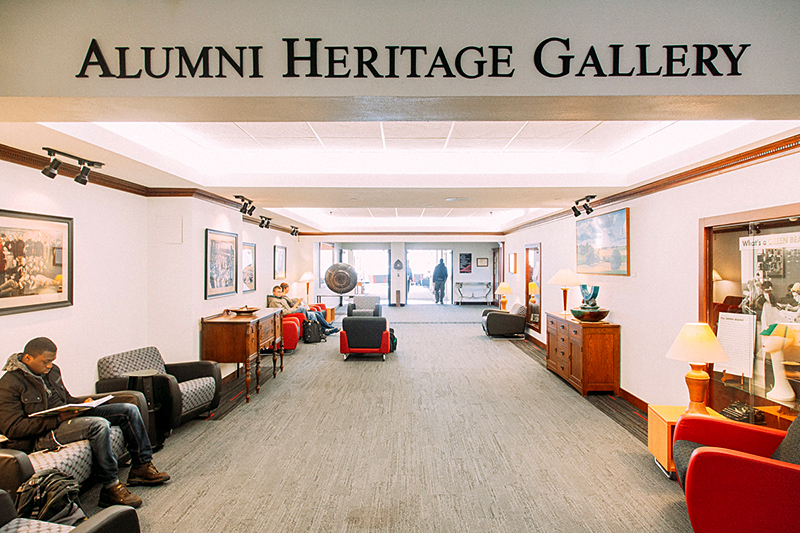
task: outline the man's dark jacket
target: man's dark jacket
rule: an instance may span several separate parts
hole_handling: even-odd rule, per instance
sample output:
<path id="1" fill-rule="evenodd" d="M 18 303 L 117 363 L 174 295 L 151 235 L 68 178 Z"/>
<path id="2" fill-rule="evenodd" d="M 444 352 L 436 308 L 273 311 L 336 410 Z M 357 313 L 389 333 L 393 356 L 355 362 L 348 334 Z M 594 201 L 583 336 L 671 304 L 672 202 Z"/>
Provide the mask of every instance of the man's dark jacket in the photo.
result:
<path id="1" fill-rule="evenodd" d="M 0 379 L 0 432 L 8 438 L 7 447 L 16 449 L 29 453 L 33 451 L 36 440 L 47 432 L 56 428 L 62 422 L 59 416 L 38 417 L 30 418 L 29 414 L 68 403 L 81 403 L 78 399 L 69 394 L 62 381 L 60 369 L 54 364 L 49 373 L 39 376 L 32 374 L 20 360 L 22 354 L 14 354 L 9 359 L 5 367 L 6 373 Z M 57 399 L 48 402 L 48 389 L 57 393 Z"/>
<path id="2" fill-rule="evenodd" d="M 432 279 L 434 281 L 446 281 L 448 274 L 447 269 L 443 262 L 436 265 L 436 266 L 433 272 Z"/>

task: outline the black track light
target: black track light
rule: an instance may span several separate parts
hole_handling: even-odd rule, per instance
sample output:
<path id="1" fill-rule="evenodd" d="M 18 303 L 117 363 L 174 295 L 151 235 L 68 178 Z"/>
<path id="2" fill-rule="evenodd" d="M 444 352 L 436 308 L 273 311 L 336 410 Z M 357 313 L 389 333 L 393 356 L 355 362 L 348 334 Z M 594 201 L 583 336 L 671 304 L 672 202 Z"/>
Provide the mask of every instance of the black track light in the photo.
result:
<path id="1" fill-rule="evenodd" d="M 260 216 L 261 220 L 260 224 L 259 222 L 259 227 L 262 228 L 269 229 L 271 221 L 271 218 L 269 218 L 264 216 Z"/>
<path id="2" fill-rule="evenodd" d="M 587 215 L 592 213 L 595 210 L 589 206 L 589 202 L 596 198 L 596 195 L 588 195 L 575 201 L 575 205 L 571 206 L 572 213 L 575 217 L 579 217 L 582 214 L 580 210 L 582 208 Z"/>
<path id="3" fill-rule="evenodd" d="M 241 195 L 235 195 L 234 197 L 242 202 L 242 205 L 239 210 L 241 214 L 252 215 L 255 210 L 255 206 L 253 205 L 253 201 Z"/>
<path id="4" fill-rule="evenodd" d="M 62 162 L 58 159 L 54 157 L 51 157 L 50 161 L 46 167 L 41 171 L 43 175 L 47 176 L 49 178 L 53 179 L 56 177 L 58 169 L 61 166 Z"/>
<path id="5" fill-rule="evenodd" d="M 291 236 L 298 236 L 299 234 L 299 230 L 297 227 L 293 226 L 291 226 Z"/>
<path id="6" fill-rule="evenodd" d="M 85 186 L 88 182 L 88 177 L 91 169 L 87 166 L 82 166 L 78 174 L 75 176 L 74 181 Z"/>
<path id="7" fill-rule="evenodd" d="M 591 214 L 594 210 L 588 204 L 584 204 L 583 208 L 587 215 Z"/>
<path id="8" fill-rule="evenodd" d="M 571 208 L 573 213 L 575 217 L 579 217 L 581 214 L 580 210 L 576 206 L 572 206 Z"/>
<path id="9" fill-rule="evenodd" d="M 251 205 L 247 211 L 248 216 L 252 216 L 256 208 L 256 206 L 255 205 Z"/>

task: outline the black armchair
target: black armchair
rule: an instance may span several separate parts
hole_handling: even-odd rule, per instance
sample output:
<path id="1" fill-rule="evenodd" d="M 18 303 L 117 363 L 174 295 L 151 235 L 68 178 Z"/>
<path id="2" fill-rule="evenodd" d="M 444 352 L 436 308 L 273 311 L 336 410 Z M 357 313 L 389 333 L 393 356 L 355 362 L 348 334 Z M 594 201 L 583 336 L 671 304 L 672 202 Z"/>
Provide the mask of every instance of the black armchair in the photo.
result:
<path id="1" fill-rule="evenodd" d="M 96 389 L 98 393 L 129 388 L 129 377 L 125 374 L 152 369 L 157 374 L 152 377 L 152 399 L 159 407 L 155 413 L 155 427 L 166 435 L 174 428 L 202 413 L 213 410 L 219 405 L 221 393 L 221 376 L 218 363 L 211 361 L 197 361 L 165 364 L 159 350 L 154 346 L 102 357 L 97 363 L 99 379 L 96 383 Z"/>
<path id="2" fill-rule="evenodd" d="M 509 312 L 492 309 L 485 309 L 482 315 L 482 327 L 486 334 L 491 337 L 518 337 L 523 336 L 526 324 L 526 308 L 520 304 L 515 304 Z"/>
<path id="3" fill-rule="evenodd" d="M 140 528 L 137 513 L 132 507 L 117 505 L 102 510 L 70 531 L 70 533 L 140 533 Z M 62 531 L 68 527 L 41 521 L 19 518 L 13 501 L 9 493 L 4 490 L 0 490 L 0 527 L 4 532 L 11 533 L 19 531 L 29 532 L 34 531 Z"/>

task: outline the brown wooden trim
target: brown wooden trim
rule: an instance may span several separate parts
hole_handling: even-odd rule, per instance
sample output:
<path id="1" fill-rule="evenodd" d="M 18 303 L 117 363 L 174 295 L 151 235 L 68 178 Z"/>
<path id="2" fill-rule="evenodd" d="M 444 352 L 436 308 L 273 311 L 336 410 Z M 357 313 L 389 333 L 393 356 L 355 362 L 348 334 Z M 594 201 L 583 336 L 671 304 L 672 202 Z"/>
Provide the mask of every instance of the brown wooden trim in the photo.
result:
<path id="1" fill-rule="evenodd" d="M 302 236 L 307 237 L 321 237 L 353 235 L 360 236 L 449 236 L 480 236 L 503 237 L 505 234 L 501 232 L 425 232 L 421 231 L 417 232 L 398 232 L 393 232 L 302 232 Z"/>
<path id="2" fill-rule="evenodd" d="M 800 151 L 800 135 L 796 135 L 777 141 L 704 165 L 699 166 L 626 191 L 590 202 L 594 208 L 601 207 L 646 196 L 705 179 L 750 165 L 760 163 Z M 553 222 L 573 215 L 571 209 L 551 214 L 542 218 L 506 230 L 505 234 L 511 233 Z"/>
<path id="3" fill-rule="evenodd" d="M 524 333 L 524 338 L 535 345 L 539 348 L 546 351 L 547 349 L 547 345 L 543 342 L 532 336 L 527 333 Z"/>
<path id="4" fill-rule="evenodd" d="M 623 389 L 620 389 L 619 397 L 631 404 L 638 409 L 646 413 L 648 412 L 648 403 L 645 402 L 627 391 Z"/>
<path id="5" fill-rule="evenodd" d="M 800 203 L 795 203 L 785 205 L 727 214 L 703 218 L 700 219 L 700 227 L 724 226 L 728 225 L 748 223 L 752 221 L 770 220 L 774 219 L 800 216 Z"/>

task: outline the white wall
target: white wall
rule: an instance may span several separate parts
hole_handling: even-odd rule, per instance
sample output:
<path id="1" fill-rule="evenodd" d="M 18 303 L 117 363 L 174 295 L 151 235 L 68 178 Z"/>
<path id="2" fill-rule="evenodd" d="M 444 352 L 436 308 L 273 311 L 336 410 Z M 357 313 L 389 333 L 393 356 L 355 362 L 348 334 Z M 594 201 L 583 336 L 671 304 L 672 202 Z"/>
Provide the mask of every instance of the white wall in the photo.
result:
<path id="1" fill-rule="evenodd" d="M 800 166 L 800 155 L 793 155 L 728 173 L 694 183 L 598 210 L 595 215 L 625 207 L 630 207 L 630 230 L 631 276 L 581 275 L 583 282 L 601 286 L 597 304 L 611 310 L 607 320 L 621 325 L 621 388 L 648 403 L 681 405 L 688 402 L 688 394 L 683 379 L 688 366 L 664 357 L 683 324 L 698 320 L 699 218 L 800 202 L 800 189 L 794 185 Z M 544 312 L 560 312 L 562 308 L 561 289 L 546 282 L 561 268 L 576 269 L 575 219 L 571 217 L 508 235 L 506 252 L 524 253 L 524 244 L 542 242 L 542 302 Z M 524 293 L 524 271 L 506 277 L 515 292 Z M 577 307 L 581 300 L 579 288 L 569 290 L 569 307 Z M 535 337 L 546 343 L 546 329 Z"/>
<path id="2" fill-rule="evenodd" d="M 47 336 L 59 347 L 57 364 L 62 368 L 67 386 L 72 394 L 87 394 L 93 392 L 96 378 L 96 360 L 105 355 L 144 345 L 147 341 L 147 202 L 145 198 L 92 185 L 82 186 L 68 178 L 58 177 L 52 181 L 36 170 L 0 161 L 0 209 L 69 217 L 74 219 L 74 305 L 70 307 L 0 316 L 0 358 L 22 350 L 26 342 L 34 337 Z"/>
<path id="3" fill-rule="evenodd" d="M 273 279 L 273 245 L 287 246 L 287 281 L 291 284 L 311 267 L 310 255 L 305 257 L 296 237 L 243 222 L 239 211 L 193 198 L 146 198 L 93 185 L 82 186 L 67 178 L 48 179 L 35 169 L 0 162 L 0 189 L 3 193 L 0 209 L 74 217 L 74 306 L 21 314 L 0 316 L 0 357 L 21 351 L 28 340 L 40 336 L 50 337 L 59 348 L 58 360 L 71 394 L 92 394 L 97 377 L 96 362 L 101 356 L 151 345 L 157 346 L 167 362 L 198 360 L 200 351 L 200 318 L 234 307 L 248 306 L 263 307 L 273 286 L 281 281 Z M 239 252 L 242 242 L 256 243 L 257 291 L 244 293 L 240 274 L 238 294 L 205 300 L 204 295 L 205 228 L 235 233 L 239 236 Z M 235 365 L 224 365 L 223 375 L 232 371 Z"/>

